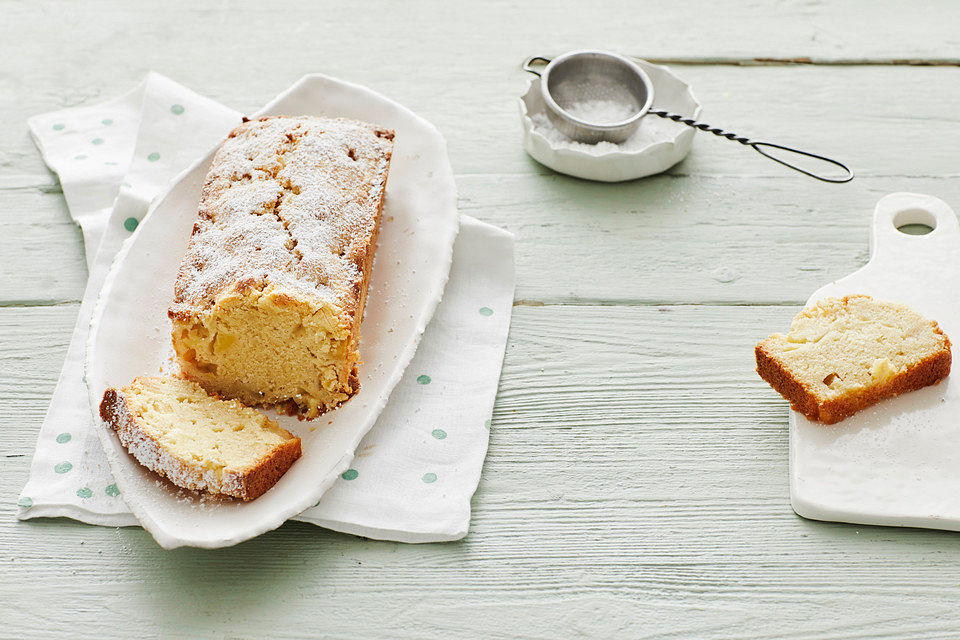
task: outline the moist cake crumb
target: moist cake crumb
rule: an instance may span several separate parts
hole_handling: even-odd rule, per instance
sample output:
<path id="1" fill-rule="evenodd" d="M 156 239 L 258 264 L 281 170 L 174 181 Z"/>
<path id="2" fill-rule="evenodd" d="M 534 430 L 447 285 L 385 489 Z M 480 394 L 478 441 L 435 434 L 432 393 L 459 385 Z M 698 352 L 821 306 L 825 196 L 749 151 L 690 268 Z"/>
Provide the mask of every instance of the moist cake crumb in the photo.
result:
<path id="1" fill-rule="evenodd" d="M 141 464 L 182 488 L 252 500 L 271 488 L 301 455 L 300 439 L 260 413 L 234 400 L 223 400 L 209 394 L 194 382 L 174 377 L 139 377 L 126 387 L 106 389 L 100 407 L 100 415 L 116 432 L 120 441 Z M 177 499 L 191 502 L 191 497 L 181 491 Z"/>
<path id="2" fill-rule="evenodd" d="M 758 374 L 790 402 L 792 407 L 812 420 L 833 424 L 882 399 L 937 383 L 949 374 L 952 361 L 950 341 L 935 322 L 928 320 L 905 305 L 883 302 L 864 295 L 824 299 L 796 316 L 787 335 L 775 334 L 756 345 L 755 354 Z"/>
<path id="3" fill-rule="evenodd" d="M 173 321 L 173 342 L 183 374 L 217 394 L 311 418 L 337 406 L 358 390 L 359 333 L 375 248 L 392 150 L 393 132 L 378 126 L 345 119 L 281 116 L 248 121 L 233 130 L 214 158 L 201 194 L 198 218 L 175 285 L 175 299 L 168 313 Z"/>

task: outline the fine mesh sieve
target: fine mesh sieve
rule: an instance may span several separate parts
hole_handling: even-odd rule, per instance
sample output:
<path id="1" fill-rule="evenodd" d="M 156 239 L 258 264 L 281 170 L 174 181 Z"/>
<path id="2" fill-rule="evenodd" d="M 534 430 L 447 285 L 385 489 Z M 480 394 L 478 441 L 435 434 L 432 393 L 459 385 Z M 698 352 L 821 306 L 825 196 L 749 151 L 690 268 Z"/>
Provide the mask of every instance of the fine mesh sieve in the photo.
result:
<path id="1" fill-rule="evenodd" d="M 653 97 L 652 84 L 643 70 L 628 58 L 592 51 L 567 53 L 551 61 L 537 57 L 549 63 L 542 73 L 541 88 L 544 100 L 548 106 L 547 114 L 554 126 L 571 139 L 590 144 L 605 141 L 620 143 L 628 139 L 638 128 L 640 120 L 650 107 Z M 604 112 L 608 115 L 617 114 L 598 123 L 596 115 Z M 529 62 L 524 65 L 529 72 L 538 73 L 528 68 Z"/>
<path id="2" fill-rule="evenodd" d="M 842 183 L 852 180 L 855 175 L 844 163 L 821 155 L 769 142 L 755 141 L 686 117 L 652 107 L 655 89 L 645 72 L 635 63 L 626 57 L 604 51 L 585 50 L 568 52 L 554 59 L 537 56 L 527 58 L 521 66 L 524 70 L 541 77 L 540 87 L 548 118 L 559 131 L 574 141 L 591 144 L 603 141 L 622 143 L 635 133 L 643 117 L 648 114 L 675 121 L 751 147 L 763 156 L 801 173 L 825 182 Z M 843 170 L 842 176 L 831 176 L 818 174 L 773 155 L 772 149 L 827 163 Z M 537 62 L 546 64 L 541 71 L 533 66 Z"/>

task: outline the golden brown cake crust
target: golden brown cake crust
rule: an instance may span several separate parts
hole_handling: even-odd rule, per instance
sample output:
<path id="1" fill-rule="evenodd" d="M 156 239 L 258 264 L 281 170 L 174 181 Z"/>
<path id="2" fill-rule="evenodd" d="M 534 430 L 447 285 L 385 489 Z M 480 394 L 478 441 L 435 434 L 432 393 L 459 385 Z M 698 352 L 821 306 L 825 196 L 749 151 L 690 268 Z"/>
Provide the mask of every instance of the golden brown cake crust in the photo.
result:
<path id="1" fill-rule="evenodd" d="M 198 218 L 176 282 L 174 302 L 167 313 L 173 321 L 173 342 L 185 375 L 209 390 L 253 405 L 274 406 L 287 413 L 312 418 L 341 404 L 358 391 L 359 332 L 371 275 L 393 145 L 394 132 L 375 125 L 344 119 L 278 116 L 247 121 L 235 128 L 215 155 L 202 191 Z M 330 350 L 315 344 L 299 351 L 317 353 L 318 366 L 338 369 L 270 385 L 268 371 L 281 369 L 289 354 L 254 358 L 260 368 L 254 372 L 224 364 L 216 342 L 218 320 L 224 301 L 239 313 L 260 313 L 266 306 L 281 314 L 319 317 L 336 342 Z M 306 372 L 302 366 L 289 371 Z"/>
<path id="2" fill-rule="evenodd" d="M 244 500 L 252 500 L 260 496 L 276 484 L 279 480 L 301 456 L 301 442 L 299 438 L 285 443 L 271 455 L 263 458 L 255 467 L 242 474 L 231 475 L 224 479 L 231 485 L 238 487 L 237 494 L 233 497 L 238 497 Z"/>
<path id="3" fill-rule="evenodd" d="M 135 413 L 121 390 L 107 388 L 99 407 L 100 416 L 116 433 L 121 443 L 139 463 L 178 486 L 189 489 L 224 494 L 247 501 L 257 498 L 273 486 L 286 472 L 301 455 L 301 442 L 299 438 L 288 440 L 262 458 L 251 468 L 241 473 L 226 472 L 222 479 L 213 479 L 196 467 L 187 464 L 171 454 L 154 438 L 142 428 Z"/>
<path id="4" fill-rule="evenodd" d="M 944 334 L 935 321 L 928 321 L 935 333 L 943 338 L 943 346 L 907 370 L 884 381 L 844 395 L 822 401 L 815 392 L 804 385 L 770 347 L 768 340 L 758 343 L 755 348 L 756 369 L 758 374 L 789 402 L 792 408 L 812 420 L 827 424 L 834 424 L 859 411 L 884 399 L 938 383 L 950 373 L 952 360 L 950 339 Z M 845 304 L 853 298 L 866 296 L 847 296 L 840 300 Z"/>
<path id="5" fill-rule="evenodd" d="M 942 351 L 923 360 L 918 366 L 887 382 L 855 395 L 845 396 L 822 403 L 798 381 L 791 374 L 775 356 L 766 352 L 762 343 L 757 345 L 755 351 L 758 374 L 789 402 L 794 410 L 813 420 L 828 424 L 834 424 L 881 400 L 938 383 L 950 373 L 952 358 L 950 350 Z"/>

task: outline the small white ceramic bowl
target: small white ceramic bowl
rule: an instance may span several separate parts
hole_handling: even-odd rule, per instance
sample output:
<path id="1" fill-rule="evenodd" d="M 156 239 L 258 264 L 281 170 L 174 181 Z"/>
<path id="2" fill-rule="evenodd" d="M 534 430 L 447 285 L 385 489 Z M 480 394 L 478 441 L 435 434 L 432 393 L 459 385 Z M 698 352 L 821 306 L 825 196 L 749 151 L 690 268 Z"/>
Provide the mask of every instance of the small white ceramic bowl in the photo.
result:
<path id="1" fill-rule="evenodd" d="M 563 144 L 555 128 L 550 135 L 544 135 L 542 127 L 547 121 L 546 110 L 540 88 L 541 79 L 533 77 L 526 92 L 519 100 L 525 150 L 537 161 L 558 172 L 585 179 L 608 182 L 626 181 L 662 172 L 681 161 L 690 150 L 696 131 L 685 125 L 648 114 L 641 119 L 640 127 L 631 139 L 619 146 L 604 142 L 593 145 L 574 143 Z M 666 67 L 637 59 L 633 59 L 648 75 L 654 87 L 653 107 L 693 118 L 699 118 L 701 106 L 686 83 L 679 79 Z"/>

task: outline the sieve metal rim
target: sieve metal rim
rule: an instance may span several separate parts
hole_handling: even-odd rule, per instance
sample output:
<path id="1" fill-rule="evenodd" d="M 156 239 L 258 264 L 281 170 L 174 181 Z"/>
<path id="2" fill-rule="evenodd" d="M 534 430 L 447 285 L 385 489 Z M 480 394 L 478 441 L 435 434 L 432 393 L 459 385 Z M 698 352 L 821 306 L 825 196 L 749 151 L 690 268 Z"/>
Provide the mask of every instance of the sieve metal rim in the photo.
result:
<path id="1" fill-rule="evenodd" d="M 629 58 L 609 51 L 589 49 L 569 51 L 553 59 L 540 56 L 531 56 L 523 64 L 523 69 L 541 78 L 540 89 L 544 102 L 551 111 L 572 124 L 601 133 L 613 131 L 634 125 L 646 114 L 652 106 L 654 98 L 654 90 L 652 81 L 643 69 Z M 562 108 L 554 99 L 549 90 L 549 75 L 553 69 L 572 58 L 585 54 L 604 56 L 615 60 L 626 67 L 639 78 L 646 91 L 646 101 L 638 111 L 629 118 L 613 123 L 599 124 L 583 120 L 574 116 Z M 542 72 L 532 67 L 532 63 L 537 60 L 548 62 Z"/>

